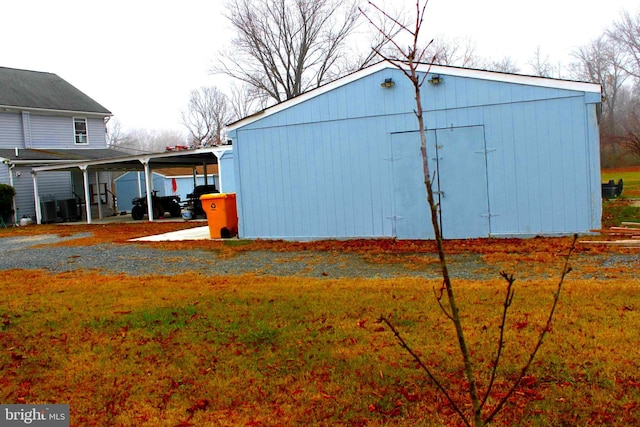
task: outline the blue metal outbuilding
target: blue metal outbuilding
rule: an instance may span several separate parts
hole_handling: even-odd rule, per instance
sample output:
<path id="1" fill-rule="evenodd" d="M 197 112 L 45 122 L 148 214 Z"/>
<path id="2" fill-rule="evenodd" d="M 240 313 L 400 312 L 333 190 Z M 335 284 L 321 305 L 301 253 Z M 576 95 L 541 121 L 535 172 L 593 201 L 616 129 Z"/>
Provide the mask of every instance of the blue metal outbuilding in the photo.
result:
<path id="1" fill-rule="evenodd" d="M 433 237 L 423 178 L 413 87 L 403 73 L 388 63 L 379 63 L 232 124 L 228 131 L 234 147 L 234 166 L 240 237 L 249 238 L 315 239 L 324 238 L 395 237 L 401 239 L 428 239 Z M 422 90 L 430 165 L 434 186 L 440 205 L 443 234 L 446 239 L 506 236 L 558 235 L 585 232 L 600 227 L 601 208 L 598 118 L 601 100 L 600 86 L 595 84 L 426 64 L 419 69 L 428 76 Z"/>

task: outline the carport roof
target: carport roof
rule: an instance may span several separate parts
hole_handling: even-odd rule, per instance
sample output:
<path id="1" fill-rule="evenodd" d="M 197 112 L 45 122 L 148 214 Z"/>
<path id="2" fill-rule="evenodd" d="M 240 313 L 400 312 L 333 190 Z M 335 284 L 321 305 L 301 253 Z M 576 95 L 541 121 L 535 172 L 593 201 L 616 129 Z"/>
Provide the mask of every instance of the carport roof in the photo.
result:
<path id="1" fill-rule="evenodd" d="M 0 157 L 9 161 L 15 164 L 24 164 L 36 166 L 62 162 L 95 160 L 100 159 L 120 157 L 126 154 L 121 151 L 110 149 L 58 149 L 52 150 L 11 148 L 13 149 L 0 149 Z"/>
<path id="2" fill-rule="evenodd" d="M 144 164 L 148 162 L 150 169 L 181 167 L 192 167 L 207 164 L 217 164 L 219 156 L 233 148 L 230 146 L 221 146 L 196 149 L 145 154 L 139 155 L 123 155 L 124 153 L 114 150 L 19 150 L 17 157 L 14 150 L 0 150 L 0 157 L 4 157 L 9 162 L 17 165 L 32 166 L 35 172 L 42 171 L 84 169 L 122 171 L 127 171 L 131 170 L 138 171 L 144 170 Z"/>

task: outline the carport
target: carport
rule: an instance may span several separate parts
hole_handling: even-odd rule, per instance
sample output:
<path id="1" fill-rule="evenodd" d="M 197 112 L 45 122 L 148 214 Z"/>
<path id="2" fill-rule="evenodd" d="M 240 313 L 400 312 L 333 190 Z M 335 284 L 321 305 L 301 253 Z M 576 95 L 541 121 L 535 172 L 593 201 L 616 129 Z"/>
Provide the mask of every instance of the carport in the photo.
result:
<path id="1" fill-rule="evenodd" d="M 207 165 L 218 164 L 222 186 L 223 176 L 229 174 L 223 173 L 220 158 L 226 153 L 232 150 L 232 146 L 219 146 L 190 150 L 183 150 L 117 157 L 85 161 L 74 161 L 52 165 L 42 166 L 32 168 L 37 223 L 42 224 L 42 215 L 38 185 L 38 173 L 45 171 L 64 171 L 81 170 L 83 178 L 83 188 L 85 200 L 86 219 L 87 225 L 92 222 L 89 185 L 89 178 L 91 173 L 95 173 L 97 183 L 99 184 L 99 173 L 106 171 L 133 171 L 144 172 L 147 202 L 148 220 L 153 222 L 152 205 L 152 171 L 156 169 L 178 167 L 191 167 L 202 166 L 206 169 Z M 99 218 L 102 219 L 102 209 L 100 197 L 98 197 L 98 208 Z"/>

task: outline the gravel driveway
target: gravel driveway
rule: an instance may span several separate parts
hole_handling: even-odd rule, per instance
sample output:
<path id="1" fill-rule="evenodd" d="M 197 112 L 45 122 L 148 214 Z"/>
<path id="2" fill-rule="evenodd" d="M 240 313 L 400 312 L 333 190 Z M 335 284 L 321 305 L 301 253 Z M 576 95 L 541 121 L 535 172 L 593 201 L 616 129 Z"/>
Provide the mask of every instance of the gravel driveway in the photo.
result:
<path id="1" fill-rule="evenodd" d="M 441 277 L 438 263 L 421 263 L 419 267 L 412 267 L 409 261 L 398 257 L 398 262 L 380 263 L 370 263 L 359 254 L 330 252 L 282 252 L 254 251 L 240 252 L 232 257 L 220 257 L 216 251 L 198 250 L 165 250 L 138 243 L 124 244 L 105 243 L 89 246 L 49 246 L 64 240 L 88 237 L 88 233 L 80 233 L 67 237 L 52 235 L 42 235 L 0 238 L 0 270 L 17 269 L 41 269 L 53 272 L 65 272 L 77 270 L 97 270 L 106 274 L 123 273 L 134 275 L 173 275 L 188 272 L 196 272 L 211 275 L 237 275 L 245 273 L 263 275 L 333 278 L 359 277 L 368 278 L 387 278 L 412 276 L 434 278 Z M 571 277 L 606 278 L 605 270 L 627 271 L 633 276 L 633 266 L 640 264 L 640 254 L 610 254 L 602 255 L 576 254 L 571 262 L 576 267 L 583 261 L 602 266 L 602 273 L 589 269 L 583 274 L 577 267 Z M 452 255 L 448 257 L 450 271 L 453 278 L 493 279 L 499 277 L 499 267 L 486 264 L 480 255 L 471 253 L 462 255 Z M 530 269 L 523 265 L 515 274 L 518 279 L 527 279 Z M 420 256 L 436 261 L 436 255 L 424 254 Z M 557 267 L 549 270 L 549 274 L 558 275 Z"/>

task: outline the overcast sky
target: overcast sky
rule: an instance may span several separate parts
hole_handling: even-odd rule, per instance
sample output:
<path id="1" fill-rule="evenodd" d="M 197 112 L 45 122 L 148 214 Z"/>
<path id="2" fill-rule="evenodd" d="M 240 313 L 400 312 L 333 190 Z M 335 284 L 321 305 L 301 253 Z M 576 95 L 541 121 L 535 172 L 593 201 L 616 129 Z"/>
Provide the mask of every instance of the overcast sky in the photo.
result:
<path id="1" fill-rule="evenodd" d="M 216 52 L 229 43 L 233 35 L 224 17 L 224 0 L 111 0 L 104 2 L 81 0 L 21 0 L 4 2 L 0 16 L 0 66 L 55 73 L 94 99 L 112 112 L 125 129 L 175 130 L 184 131 L 179 113 L 186 108 L 190 91 L 204 85 L 214 85 L 223 89 L 230 83 L 226 77 L 209 74 L 208 70 L 216 59 Z M 517 62 L 522 72 L 528 72 L 526 62 L 538 47 L 556 63 L 568 64 L 571 50 L 596 38 L 625 10 L 635 13 L 640 9 L 637 0 L 540 0 L 529 2 L 510 0 L 430 0 L 425 31 L 429 38 L 442 34 L 448 37 L 472 37 L 480 56 L 498 59 L 509 56 Z M 414 0 L 402 0 L 413 10 Z"/>

